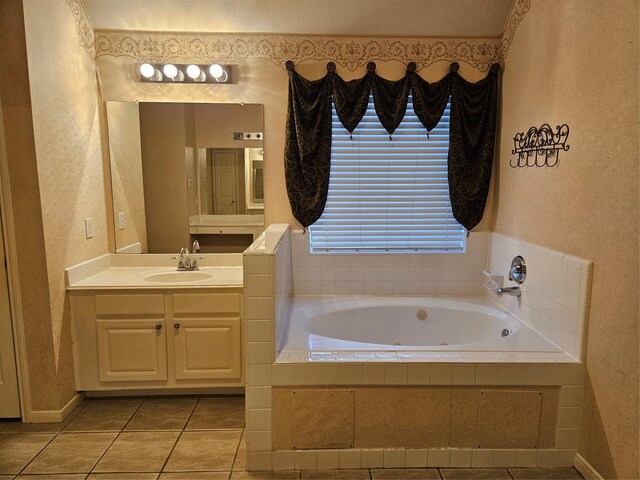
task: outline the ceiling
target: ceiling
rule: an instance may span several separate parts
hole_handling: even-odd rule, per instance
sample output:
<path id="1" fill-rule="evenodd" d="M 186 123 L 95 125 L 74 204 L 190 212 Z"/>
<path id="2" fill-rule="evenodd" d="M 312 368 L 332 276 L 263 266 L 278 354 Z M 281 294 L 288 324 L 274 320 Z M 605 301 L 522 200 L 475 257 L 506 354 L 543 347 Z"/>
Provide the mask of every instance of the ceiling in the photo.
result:
<path id="1" fill-rule="evenodd" d="M 179 32 L 285 33 L 338 35 L 417 36 L 501 36 L 513 0 L 83 0 L 95 29 L 137 30 Z"/>

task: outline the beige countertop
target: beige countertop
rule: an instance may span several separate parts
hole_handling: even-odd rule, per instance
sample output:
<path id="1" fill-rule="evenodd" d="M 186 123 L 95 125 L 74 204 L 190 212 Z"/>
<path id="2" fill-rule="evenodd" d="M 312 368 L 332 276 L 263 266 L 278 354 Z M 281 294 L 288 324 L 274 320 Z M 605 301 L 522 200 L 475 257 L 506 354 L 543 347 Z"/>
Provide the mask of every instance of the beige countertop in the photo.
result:
<path id="1" fill-rule="evenodd" d="M 233 254 L 231 255 L 205 255 L 204 263 L 215 263 L 211 266 L 201 265 L 199 271 L 177 271 L 174 259 L 169 256 L 161 255 L 106 255 L 67 269 L 66 276 L 68 291 L 104 289 L 110 290 L 133 289 L 193 289 L 216 288 L 243 288 L 243 280 L 242 255 Z"/>

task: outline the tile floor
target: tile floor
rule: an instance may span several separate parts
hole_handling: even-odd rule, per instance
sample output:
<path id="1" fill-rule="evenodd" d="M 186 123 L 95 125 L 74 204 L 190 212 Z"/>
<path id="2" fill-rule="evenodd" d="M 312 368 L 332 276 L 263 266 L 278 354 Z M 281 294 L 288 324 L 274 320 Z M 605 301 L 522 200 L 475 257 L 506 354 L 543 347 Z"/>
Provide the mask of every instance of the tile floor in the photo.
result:
<path id="1" fill-rule="evenodd" d="M 292 479 L 325 480 L 400 480 L 404 479 L 423 480 L 435 479 L 454 480 L 480 479 L 493 480 L 581 480 L 581 476 L 573 469 L 424 469 L 258 472 L 245 472 L 244 423 L 244 399 L 240 397 L 193 397 L 158 397 L 85 400 L 64 423 L 56 424 L 23 424 L 17 421 L 0 421 L 0 480 L 17 479 L 43 480 L 47 479 L 160 480 L 287 480 Z"/>

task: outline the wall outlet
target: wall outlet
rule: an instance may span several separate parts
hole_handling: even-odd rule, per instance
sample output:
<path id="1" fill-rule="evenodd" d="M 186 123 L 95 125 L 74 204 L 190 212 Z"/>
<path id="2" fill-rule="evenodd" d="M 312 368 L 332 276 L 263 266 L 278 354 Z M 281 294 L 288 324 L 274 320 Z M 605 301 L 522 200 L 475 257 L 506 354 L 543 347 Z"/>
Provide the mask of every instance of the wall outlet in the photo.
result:
<path id="1" fill-rule="evenodd" d="M 263 140 L 263 133 L 261 132 L 234 132 L 234 140 L 257 140 L 255 141 Z"/>
<path id="2" fill-rule="evenodd" d="M 118 215 L 118 226 L 119 230 L 123 230 L 125 227 L 125 216 L 124 212 L 119 212 Z"/>
<path id="3" fill-rule="evenodd" d="M 85 221 L 85 228 L 86 238 L 88 239 L 93 237 L 94 235 L 94 226 L 93 219 L 91 218 L 86 218 Z"/>

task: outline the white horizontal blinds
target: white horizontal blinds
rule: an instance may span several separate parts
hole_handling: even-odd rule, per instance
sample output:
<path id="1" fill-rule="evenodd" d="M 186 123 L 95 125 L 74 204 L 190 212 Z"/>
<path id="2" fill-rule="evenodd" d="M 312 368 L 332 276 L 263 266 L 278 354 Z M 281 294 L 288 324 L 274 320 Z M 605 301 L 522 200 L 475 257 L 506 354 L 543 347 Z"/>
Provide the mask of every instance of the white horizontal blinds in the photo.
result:
<path id="1" fill-rule="evenodd" d="M 429 134 L 416 116 L 410 98 L 405 118 L 390 140 L 376 114 L 371 98 L 367 112 L 351 138 L 333 110 L 330 186 L 326 206 L 322 217 L 310 227 L 312 251 L 348 252 L 421 251 L 433 251 L 464 252 L 465 230 L 453 217 L 449 197 L 447 170 L 450 108 L 448 104 L 440 123 Z"/>

